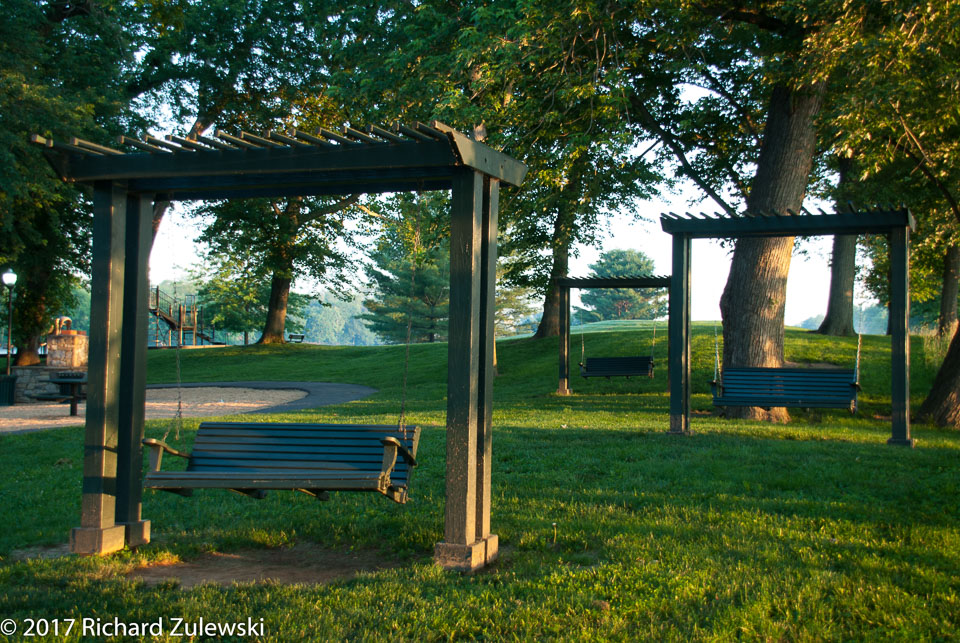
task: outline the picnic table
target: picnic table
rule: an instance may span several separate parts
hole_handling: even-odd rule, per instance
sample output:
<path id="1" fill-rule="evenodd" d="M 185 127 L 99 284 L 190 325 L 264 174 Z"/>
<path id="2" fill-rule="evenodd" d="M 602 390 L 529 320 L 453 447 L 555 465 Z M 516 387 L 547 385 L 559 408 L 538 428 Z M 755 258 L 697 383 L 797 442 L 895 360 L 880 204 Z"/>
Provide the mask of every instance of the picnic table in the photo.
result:
<path id="1" fill-rule="evenodd" d="M 69 401 L 70 405 L 70 409 L 69 416 L 78 416 L 78 402 L 85 397 L 82 392 L 82 386 L 87 383 L 87 377 L 85 372 L 81 376 L 66 376 L 62 374 L 48 378 L 48 382 L 61 386 L 61 392 L 57 393 L 48 393 L 32 395 L 33 399 L 61 401 Z M 66 388 L 67 392 L 62 392 Z"/>

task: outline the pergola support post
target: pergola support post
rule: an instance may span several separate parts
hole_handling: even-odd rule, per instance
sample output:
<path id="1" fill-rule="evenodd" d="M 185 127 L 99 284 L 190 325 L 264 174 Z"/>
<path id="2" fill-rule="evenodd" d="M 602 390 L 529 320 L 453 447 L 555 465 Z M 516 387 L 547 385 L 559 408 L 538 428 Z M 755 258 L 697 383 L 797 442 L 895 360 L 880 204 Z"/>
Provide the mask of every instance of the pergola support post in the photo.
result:
<path id="1" fill-rule="evenodd" d="M 490 532 L 490 495 L 493 362 L 493 325 L 496 252 L 496 210 L 498 203 L 498 184 L 473 171 L 461 171 L 453 178 L 450 256 L 451 273 L 448 360 L 448 384 L 446 470 L 446 494 L 444 540 L 435 546 L 435 559 L 444 568 L 465 571 L 475 570 L 494 560 L 498 551 L 498 537 Z"/>
<path id="2" fill-rule="evenodd" d="M 152 242 L 153 197 L 148 195 L 130 195 L 127 201 L 125 276 L 124 280 L 122 348 L 120 364 L 120 380 L 116 523 L 125 527 L 127 546 L 134 547 L 148 543 L 150 539 L 150 522 L 141 519 L 142 479 L 142 443 L 144 428 L 149 290 L 147 269 Z"/>
<path id="3" fill-rule="evenodd" d="M 673 234 L 673 242 L 671 285 L 669 295 L 669 314 L 668 329 L 669 341 L 668 358 L 670 393 L 670 434 L 690 434 L 690 338 L 691 238 L 684 234 Z"/>
<path id="4" fill-rule="evenodd" d="M 122 335 L 127 194 L 124 185 L 109 181 L 99 181 L 94 184 L 94 200 L 90 330 L 86 422 L 84 442 L 83 475 L 80 527 L 73 529 L 70 536 L 71 551 L 80 554 L 106 554 L 124 548 L 126 527 L 115 524 L 117 473 L 121 343 Z"/>
<path id="5" fill-rule="evenodd" d="M 892 436 L 887 443 L 893 445 L 914 447 L 914 442 L 910 434 L 909 379 L 910 352 L 909 337 L 909 247 L 910 227 L 894 228 L 889 235 L 891 262 L 891 299 L 890 303 Z"/>
<path id="6" fill-rule="evenodd" d="M 571 395 L 570 382 L 570 334 L 571 330 L 570 297 L 570 287 L 561 284 L 557 284 L 559 299 L 559 308 L 560 312 L 559 319 L 560 324 L 559 333 L 559 378 L 557 394 L 562 396 Z"/>

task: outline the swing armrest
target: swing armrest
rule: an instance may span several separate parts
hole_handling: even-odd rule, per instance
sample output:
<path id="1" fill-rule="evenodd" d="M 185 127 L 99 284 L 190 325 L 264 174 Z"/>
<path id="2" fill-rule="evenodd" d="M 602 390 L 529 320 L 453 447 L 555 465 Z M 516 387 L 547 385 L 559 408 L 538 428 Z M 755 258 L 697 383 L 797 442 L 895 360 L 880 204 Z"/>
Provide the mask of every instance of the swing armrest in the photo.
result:
<path id="1" fill-rule="evenodd" d="M 412 467 L 418 464 L 414 456 L 403 446 L 399 440 L 393 437 L 386 437 L 379 440 L 387 450 L 395 449 L 397 454 L 399 455 Z"/>
<path id="2" fill-rule="evenodd" d="M 142 440 L 142 444 L 150 448 L 150 468 L 153 473 L 159 471 L 163 453 L 166 452 L 172 455 L 184 458 L 189 459 L 190 455 L 173 449 L 163 442 L 159 440 L 147 438 Z"/>

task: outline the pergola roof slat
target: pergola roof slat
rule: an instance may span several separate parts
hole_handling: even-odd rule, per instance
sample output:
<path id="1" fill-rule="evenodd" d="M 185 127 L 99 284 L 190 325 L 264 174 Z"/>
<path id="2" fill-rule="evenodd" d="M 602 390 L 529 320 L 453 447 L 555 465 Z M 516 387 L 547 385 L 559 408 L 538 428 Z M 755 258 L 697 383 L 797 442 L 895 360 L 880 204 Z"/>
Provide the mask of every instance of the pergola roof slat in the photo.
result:
<path id="1" fill-rule="evenodd" d="M 400 123 L 395 123 L 395 130 L 412 139 L 420 141 L 430 141 L 432 138 Z"/>
<path id="2" fill-rule="evenodd" d="M 346 126 L 343 129 L 344 134 L 349 138 L 362 142 L 373 144 L 382 144 L 385 142 L 374 138 L 365 133 L 350 127 Z"/>
<path id="3" fill-rule="evenodd" d="M 243 149 L 263 149 L 254 143 L 232 135 L 221 130 L 217 130 L 215 134 L 216 137 L 233 145 Z"/>
<path id="4" fill-rule="evenodd" d="M 336 147 L 332 143 L 317 136 L 295 129 L 288 130 L 288 134 L 299 140 L 316 146 L 327 147 Z"/>
<path id="5" fill-rule="evenodd" d="M 368 125 L 366 129 L 369 134 L 375 135 L 389 142 L 394 142 L 399 143 L 406 142 L 407 139 L 390 132 L 374 125 Z"/>
<path id="6" fill-rule="evenodd" d="M 169 150 L 156 146 L 134 138 L 121 135 L 117 138 L 120 145 L 126 145 L 151 153 L 169 153 Z"/>
<path id="7" fill-rule="evenodd" d="M 280 132 L 271 130 L 267 132 L 267 138 L 273 141 L 281 143 L 293 147 L 310 147 L 309 143 L 298 140 L 297 139 Z"/>
<path id="8" fill-rule="evenodd" d="M 220 150 L 227 151 L 233 151 L 241 149 L 237 147 L 217 139 L 203 136 L 201 135 L 197 135 L 197 140 L 202 142 L 210 147 Z"/>
<path id="9" fill-rule="evenodd" d="M 151 135 L 146 135 L 145 138 L 146 142 L 152 145 L 166 149 L 173 152 L 193 151 L 191 150 L 186 150 L 182 147 L 171 142 Z"/>
<path id="10" fill-rule="evenodd" d="M 352 146 L 362 144 L 357 141 L 352 140 L 337 133 L 323 128 L 318 128 L 317 134 L 325 138 L 347 146 Z"/>
<path id="11" fill-rule="evenodd" d="M 252 143 L 260 147 L 269 148 L 279 148 L 284 147 L 284 145 L 256 135 L 243 131 L 240 136 L 242 140 Z"/>
<path id="12" fill-rule="evenodd" d="M 185 148 L 200 151 L 211 151 L 211 147 L 191 139 L 168 134 L 167 139 L 168 140 L 175 143 Z"/>
<path id="13" fill-rule="evenodd" d="M 75 137 L 70 137 L 70 145 L 102 154 L 117 155 L 123 155 L 121 151 L 105 146 L 101 145 Z"/>

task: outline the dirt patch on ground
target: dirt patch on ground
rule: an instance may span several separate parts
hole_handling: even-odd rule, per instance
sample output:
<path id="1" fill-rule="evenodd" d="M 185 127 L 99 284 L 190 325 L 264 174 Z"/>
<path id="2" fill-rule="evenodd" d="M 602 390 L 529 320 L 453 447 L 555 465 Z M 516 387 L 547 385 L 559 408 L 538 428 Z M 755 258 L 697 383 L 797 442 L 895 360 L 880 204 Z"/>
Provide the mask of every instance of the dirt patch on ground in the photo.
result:
<path id="1" fill-rule="evenodd" d="M 127 577 L 133 580 L 141 580 L 150 586 L 173 581 L 178 583 L 185 590 L 201 584 L 230 585 L 234 583 L 249 583 L 272 582 L 284 584 L 324 584 L 343 579 L 350 579 L 362 572 L 368 572 L 397 567 L 399 563 L 375 552 L 363 551 L 342 552 L 326 550 L 314 545 L 297 545 L 291 548 L 277 549 L 249 550 L 227 553 L 213 553 L 196 560 L 155 565 L 134 570 Z"/>
<path id="2" fill-rule="evenodd" d="M 291 389 L 265 389 L 210 386 L 212 387 L 181 388 L 179 392 L 183 417 L 199 417 L 229 415 L 265 409 L 301 399 L 307 395 L 307 391 Z M 85 421 L 85 402 L 79 403 L 79 416 L 69 417 L 69 404 L 48 403 L 20 404 L 0 407 L 0 433 L 6 432 L 83 425 Z M 174 388 L 147 389 L 145 411 L 147 419 L 173 418 L 176 414 L 178 403 L 178 389 Z"/>
<path id="3" fill-rule="evenodd" d="M 10 560 L 15 561 L 23 561 L 33 559 L 52 559 L 59 558 L 71 555 L 69 544 L 65 544 L 42 546 L 37 546 L 14 550 L 10 552 Z"/>

